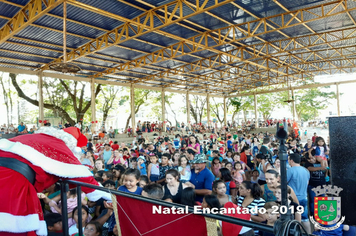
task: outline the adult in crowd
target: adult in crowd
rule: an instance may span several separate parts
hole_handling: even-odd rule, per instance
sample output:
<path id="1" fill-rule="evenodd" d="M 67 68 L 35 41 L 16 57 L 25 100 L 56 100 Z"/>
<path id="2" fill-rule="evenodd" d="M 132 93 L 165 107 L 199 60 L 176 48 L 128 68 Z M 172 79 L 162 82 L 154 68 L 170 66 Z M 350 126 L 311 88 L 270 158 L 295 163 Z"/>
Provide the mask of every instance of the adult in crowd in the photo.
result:
<path id="1" fill-rule="evenodd" d="M 194 169 L 192 169 L 191 175 L 190 182 L 187 182 L 188 186 L 195 188 L 196 197 L 196 201 L 202 202 L 204 196 L 206 195 L 210 195 L 212 192 L 212 185 L 215 178 L 211 171 L 207 168 L 206 169 L 206 164 L 207 160 L 205 159 L 205 155 L 201 154 L 195 156 L 191 163 Z"/>
<path id="2" fill-rule="evenodd" d="M 308 185 L 309 206 L 310 208 L 310 215 L 314 215 L 314 199 L 315 195 L 314 191 L 311 190 L 316 187 L 325 185 L 326 184 L 325 175 L 327 168 L 326 166 L 322 166 L 320 162 L 318 162 L 313 154 L 315 153 L 312 150 L 311 154 L 307 160 L 305 164 L 305 168 L 307 168 L 310 173 L 310 179 Z"/>
<path id="3" fill-rule="evenodd" d="M 256 222 L 261 222 L 265 221 L 265 218 L 261 215 L 258 214 L 258 209 L 263 208 L 265 203 L 265 201 L 262 197 L 262 190 L 259 184 L 255 183 L 251 183 L 250 181 L 243 181 L 241 185 L 239 187 L 239 192 L 240 196 L 237 201 L 237 205 L 244 208 L 248 208 L 250 210 L 251 216 L 251 220 L 252 220 Z M 257 207 L 257 212 L 253 209 L 256 209 Z"/>
<path id="4" fill-rule="evenodd" d="M 112 127 L 111 125 L 110 128 L 108 131 L 109 137 L 111 138 L 115 138 L 115 131 Z"/>
<path id="5" fill-rule="evenodd" d="M 184 189 L 189 186 L 181 182 L 179 182 L 179 172 L 175 169 L 171 169 L 166 171 L 166 176 L 165 180 L 167 184 L 165 185 L 164 186 L 164 195 L 163 200 L 171 201 L 172 202 L 177 203 L 181 203 L 181 199 L 183 190 Z"/>
<path id="6" fill-rule="evenodd" d="M 302 223 L 303 225 L 306 229 L 309 234 L 311 233 L 311 228 L 310 223 L 308 217 L 308 197 L 307 193 L 308 183 L 310 178 L 310 174 L 308 170 L 300 165 L 301 159 L 300 155 L 298 154 L 292 154 L 288 156 L 288 161 L 291 167 L 287 171 L 287 182 L 289 186 L 293 189 L 298 199 L 300 205 L 304 207 L 304 211 L 302 215 Z"/>
<path id="7" fill-rule="evenodd" d="M 18 127 L 17 130 L 18 128 L 18 133 L 23 133 L 25 131 L 26 127 L 22 121 L 21 123 Z"/>
<path id="8" fill-rule="evenodd" d="M 112 152 L 111 148 L 109 144 L 105 144 L 104 146 L 104 150 L 102 150 L 102 157 L 104 161 L 105 167 L 106 169 L 110 169 L 111 168 L 111 164 L 108 164 L 108 162 L 110 159 L 113 153 Z"/>

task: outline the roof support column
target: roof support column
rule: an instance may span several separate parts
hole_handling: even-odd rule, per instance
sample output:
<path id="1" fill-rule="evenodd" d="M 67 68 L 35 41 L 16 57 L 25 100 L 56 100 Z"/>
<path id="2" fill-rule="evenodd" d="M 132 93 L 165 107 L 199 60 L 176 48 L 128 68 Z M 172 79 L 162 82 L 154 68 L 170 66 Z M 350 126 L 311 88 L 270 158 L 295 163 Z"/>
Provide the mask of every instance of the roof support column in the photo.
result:
<path id="1" fill-rule="evenodd" d="M 256 128 L 259 127 L 258 115 L 257 106 L 257 96 L 258 95 L 254 94 L 254 105 L 255 119 L 255 126 Z"/>
<path id="2" fill-rule="evenodd" d="M 166 89 L 162 88 L 161 96 L 162 110 L 162 123 L 163 121 L 162 128 L 163 130 L 161 131 L 165 132 L 166 130 L 166 125 L 165 121 L 166 123 L 165 110 L 166 110 L 165 107 L 165 90 Z"/>
<path id="3" fill-rule="evenodd" d="M 96 110 L 95 93 L 95 79 L 93 78 L 92 77 L 90 82 L 91 96 L 91 113 L 92 125 L 91 132 L 96 131 Z"/>
<path id="4" fill-rule="evenodd" d="M 294 89 L 291 89 L 292 99 L 292 105 L 293 117 L 293 121 L 297 120 L 296 119 L 296 111 L 295 100 L 294 93 Z"/>
<path id="5" fill-rule="evenodd" d="M 336 86 L 336 90 L 337 104 L 337 113 L 339 117 L 341 115 L 340 108 L 340 96 L 339 89 L 339 85 L 337 82 Z"/>
<path id="6" fill-rule="evenodd" d="M 42 72 L 39 72 L 38 77 L 38 87 L 39 93 L 38 91 L 39 99 L 38 97 L 39 103 L 39 120 L 43 121 L 44 119 L 44 109 L 43 92 L 43 77 Z M 40 123 L 41 126 L 44 123 Z"/>
<path id="7" fill-rule="evenodd" d="M 224 126 L 227 126 L 227 108 L 226 101 L 226 97 L 223 98 L 224 113 Z"/>
<path id="8" fill-rule="evenodd" d="M 211 120 L 210 111 L 210 94 L 208 93 L 206 98 L 207 104 L 207 125 L 210 126 L 211 126 L 211 122 L 210 118 Z"/>
<path id="9" fill-rule="evenodd" d="M 189 128 L 190 120 L 190 104 L 189 97 L 189 93 L 187 90 L 186 97 L 186 102 L 187 118 L 187 125 Z"/>
<path id="10" fill-rule="evenodd" d="M 130 107 L 131 113 L 131 123 L 132 133 L 134 134 L 136 130 L 135 113 L 135 89 L 133 84 L 131 84 L 130 95 L 130 103 L 131 109 Z"/>

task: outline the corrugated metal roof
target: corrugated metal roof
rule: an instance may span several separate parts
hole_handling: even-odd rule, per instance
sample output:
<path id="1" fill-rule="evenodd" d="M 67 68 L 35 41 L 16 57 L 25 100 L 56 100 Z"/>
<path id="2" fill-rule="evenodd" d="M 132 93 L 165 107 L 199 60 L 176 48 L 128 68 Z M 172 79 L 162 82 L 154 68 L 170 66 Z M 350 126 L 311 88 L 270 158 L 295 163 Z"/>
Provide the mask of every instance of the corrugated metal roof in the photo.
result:
<path id="1" fill-rule="evenodd" d="M 145 33 L 149 28 L 148 23 L 142 33 L 137 34 L 138 26 L 133 23 L 129 24 L 128 32 L 125 31 L 121 40 L 127 36 L 131 38 L 124 42 L 120 41 L 118 47 L 112 45 L 104 49 L 89 53 L 81 47 L 93 39 L 98 39 L 107 32 L 120 26 L 149 10 L 153 6 L 160 6 L 174 1 L 148 0 L 140 2 L 133 0 L 118 1 L 114 0 L 80 0 L 67 3 L 67 42 L 68 52 L 75 48 L 77 53 L 83 53 L 72 63 L 76 63 L 84 70 L 78 74 L 84 76 L 92 76 L 97 73 L 127 62 L 134 66 L 138 61 L 132 61 L 151 54 L 159 60 L 155 64 L 146 58 L 145 65 L 138 63 L 137 67 L 114 74 L 103 74 L 104 79 L 116 78 L 125 82 L 129 82 L 131 78 L 140 78 L 179 67 L 184 66 L 187 70 L 183 77 L 187 80 L 188 88 L 196 92 L 205 90 L 197 84 L 189 84 L 190 78 L 213 73 L 217 81 L 234 81 L 234 86 L 238 85 L 237 75 L 233 75 L 234 79 L 224 77 L 218 79 L 219 71 L 227 70 L 236 73 L 236 69 L 228 69 L 234 66 L 242 69 L 240 76 L 251 75 L 255 80 L 259 80 L 260 75 L 253 76 L 254 71 L 263 71 L 265 66 L 271 69 L 280 73 L 286 72 L 286 64 L 297 70 L 303 68 L 303 61 L 312 62 L 317 68 L 308 66 L 315 71 L 322 66 L 327 65 L 323 59 L 315 61 L 315 57 L 308 57 L 308 52 L 315 50 L 326 50 L 318 51 L 317 55 L 328 59 L 333 47 L 353 47 L 356 43 L 356 26 L 348 14 L 336 14 L 344 9 L 341 5 L 335 8 L 336 4 L 327 5 L 332 1 L 326 0 L 302 0 L 298 1 L 280 0 L 276 1 L 254 0 L 235 0 L 234 4 L 228 3 L 204 13 L 197 14 L 182 21 L 177 24 L 171 24 L 149 33 Z M 62 19 L 63 11 L 63 5 L 59 5 L 27 27 L 21 30 L 13 37 L 0 44 L 0 66 L 31 69 L 41 67 L 62 55 L 63 36 L 62 31 L 63 23 Z M 214 38 L 209 38 L 195 37 L 196 46 L 189 43 L 184 45 L 184 55 L 181 54 L 182 49 L 175 45 L 173 50 L 167 53 L 168 47 L 184 40 L 200 34 L 208 29 L 213 30 L 235 24 L 250 23 L 249 27 L 253 29 L 259 22 L 249 22 L 259 18 L 283 13 L 287 10 L 293 10 L 316 6 L 323 3 L 325 12 L 332 10 L 335 15 L 296 26 L 285 28 L 274 32 L 264 33 L 264 28 L 260 27 L 254 34 L 262 34 L 257 37 L 247 36 L 241 32 L 229 33 L 227 42 L 217 44 L 218 38 L 218 31 L 214 31 Z M 346 27 L 353 27 L 352 29 L 335 32 L 326 36 L 328 40 L 335 41 L 328 44 L 322 44 L 319 39 L 314 46 L 310 46 L 306 49 L 300 49 L 300 45 L 306 45 L 319 38 L 318 33 Z M 144 85 L 160 86 L 164 84 L 180 90 L 185 86 L 173 85 L 180 77 L 172 76 L 160 78 L 155 81 L 145 81 Z M 344 51 L 342 57 L 337 53 L 329 60 L 335 67 L 347 67 L 346 59 L 354 60 L 353 50 Z M 21 8 L 5 2 L 0 2 L 0 16 L 13 17 Z M 241 61 L 228 65 L 223 64 L 232 62 L 227 60 L 231 54 L 240 57 L 239 47 L 245 47 Z M 156 11 L 153 20 L 155 27 L 163 24 L 158 16 L 164 17 L 163 11 Z M 294 42 L 284 39 L 298 36 L 315 34 L 315 36 L 298 38 L 299 46 L 294 50 Z M 283 21 L 280 17 L 267 22 L 274 27 L 278 29 Z M 266 49 L 253 45 L 273 41 L 273 45 L 268 46 L 268 55 Z M 193 13 L 192 9 L 183 4 L 183 17 Z M 263 79 L 259 82 L 247 80 L 250 85 L 259 86 L 266 84 Z M 11 2 L 24 6 L 30 0 L 12 0 Z M 310 13 L 304 11 L 303 20 L 316 18 Z M 347 1 L 347 7 L 356 9 L 356 1 Z M 164 62 L 157 53 L 166 47 Z M 111 32 L 108 43 L 113 44 L 117 36 Z M 290 20 L 292 15 L 284 14 L 284 23 Z M 0 28 L 8 21 L 4 18 L 0 18 Z M 225 37 L 227 29 L 223 29 L 220 36 L 220 40 Z M 213 6 L 217 1 L 209 0 L 206 6 Z M 247 31 L 249 25 L 243 24 L 238 27 Z M 100 46 L 94 41 L 91 45 L 91 50 Z M 190 47 L 199 47 L 199 51 L 192 53 Z M 287 52 L 279 52 L 275 47 L 283 47 Z M 356 11 L 350 11 L 350 16 L 356 19 Z M 172 12 L 175 5 L 168 5 L 168 12 Z M 319 15 L 320 8 L 309 11 Z M 282 62 L 273 64 L 277 56 Z M 350 39 L 339 40 L 350 34 Z M 216 59 L 222 60 L 220 64 L 213 62 Z M 268 62 L 262 61 L 265 56 L 269 58 Z M 190 0 L 191 6 L 195 5 L 196 1 Z M 245 66 L 250 60 L 254 65 Z M 198 61 L 202 61 L 200 65 L 193 64 Z M 293 19 L 292 23 L 298 23 L 297 19 Z M 324 72 L 310 71 L 316 74 Z M 277 81 L 272 78 L 268 78 L 269 81 Z M 237 41 L 230 41 L 234 36 Z M 173 20 L 180 16 L 177 13 Z M 214 56 L 218 54 L 224 55 L 221 57 Z M 288 58 L 293 53 L 295 57 Z M 171 54 L 173 58 L 166 58 Z M 141 23 L 147 18 L 143 17 Z M 215 66 L 209 68 L 210 64 Z"/>
<path id="2" fill-rule="evenodd" d="M 0 2 L 1 15 L 6 17 L 10 17 L 10 18 L 14 16 L 20 9 L 19 7 L 7 4 L 3 2 Z"/>
<path id="3" fill-rule="evenodd" d="M 102 35 L 105 31 L 100 30 L 96 29 L 83 25 L 71 22 L 72 21 L 67 21 L 66 29 L 67 33 L 71 33 L 86 37 L 93 38 L 93 39 L 98 37 Z M 63 19 L 57 18 L 50 16 L 47 15 L 43 17 L 34 22 L 35 25 L 45 26 L 45 27 L 63 31 Z"/>

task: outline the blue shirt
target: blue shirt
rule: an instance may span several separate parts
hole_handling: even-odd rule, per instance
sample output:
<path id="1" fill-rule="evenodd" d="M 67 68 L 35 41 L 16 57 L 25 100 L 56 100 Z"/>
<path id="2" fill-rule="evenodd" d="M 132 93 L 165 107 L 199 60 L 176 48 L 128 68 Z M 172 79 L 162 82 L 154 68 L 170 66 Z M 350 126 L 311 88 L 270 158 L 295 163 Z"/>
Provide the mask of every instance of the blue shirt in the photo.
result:
<path id="1" fill-rule="evenodd" d="M 289 186 L 293 189 L 299 201 L 300 201 L 307 198 L 307 187 L 309 182 L 310 176 L 310 172 L 305 168 L 301 166 L 294 166 L 287 170 L 287 182 Z"/>
<path id="2" fill-rule="evenodd" d="M 23 132 L 25 130 L 25 126 L 23 125 L 21 126 L 20 124 L 18 127 L 18 132 Z"/>
<path id="3" fill-rule="evenodd" d="M 195 185 L 195 189 L 205 189 L 212 190 L 212 185 L 215 178 L 211 171 L 205 167 L 204 169 L 197 174 L 196 174 L 194 170 L 192 170 L 191 175 L 190 182 Z M 196 196 L 196 201 L 202 202 L 204 197 L 205 196 L 199 195 Z"/>
<path id="4" fill-rule="evenodd" d="M 232 149 L 233 147 L 232 143 L 233 144 L 234 143 L 230 140 L 228 140 L 227 143 L 227 147 L 228 149 Z"/>
<path id="5" fill-rule="evenodd" d="M 134 192 L 129 191 L 125 185 L 123 185 L 119 187 L 118 190 L 119 191 L 121 191 L 133 194 L 140 195 L 141 195 L 142 191 L 142 188 L 141 187 L 137 187 L 136 191 Z"/>
<path id="6" fill-rule="evenodd" d="M 139 169 L 141 173 L 141 175 L 147 175 L 146 167 L 145 163 L 142 163 L 140 166 L 144 168 Z"/>
<path id="7" fill-rule="evenodd" d="M 107 151 L 105 150 L 104 149 L 103 154 L 104 163 L 107 163 L 109 159 L 110 159 L 112 155 L 112 151 L 111 150 Z"/>

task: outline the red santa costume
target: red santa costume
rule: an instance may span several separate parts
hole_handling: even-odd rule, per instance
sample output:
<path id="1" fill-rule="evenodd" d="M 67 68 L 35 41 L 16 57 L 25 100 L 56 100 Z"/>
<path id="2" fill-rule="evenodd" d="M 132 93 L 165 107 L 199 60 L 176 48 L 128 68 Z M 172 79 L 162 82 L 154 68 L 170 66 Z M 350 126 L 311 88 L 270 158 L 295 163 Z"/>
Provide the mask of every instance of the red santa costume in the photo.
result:
<path id="1" fill-rule="evenodd" d="M 42 210 L 37 194 L 52 185 L 60 179 L 71 179 L 99 186 L 89 169 L 82 165 L 79 160 L 75 155 L 80 153 L 80 147 L 85 146 L 87 141 L 86 137 L 80 133 L 78 128 L 72 127 L 62 130 L 58 130 L 51 127 L 43 127 L 35 134 L 22 135 L 11 139 L 0 139 L 0 146 L 0 235 L 35 235 L 47 235 L 47 229 Z M 95 201 L 101 198 L 111 200 L 110 194 L 104 192 L 84 187 L 81 187 L 91 201 Z M 28 170 L 32 171 L 34 179 L 33 184 L 25 173 Z M 16 168 L 9 166 L 9 163 L 14 163 Z M 21 168 L 24 166 L 26 167 L 22 172 Z"/>

